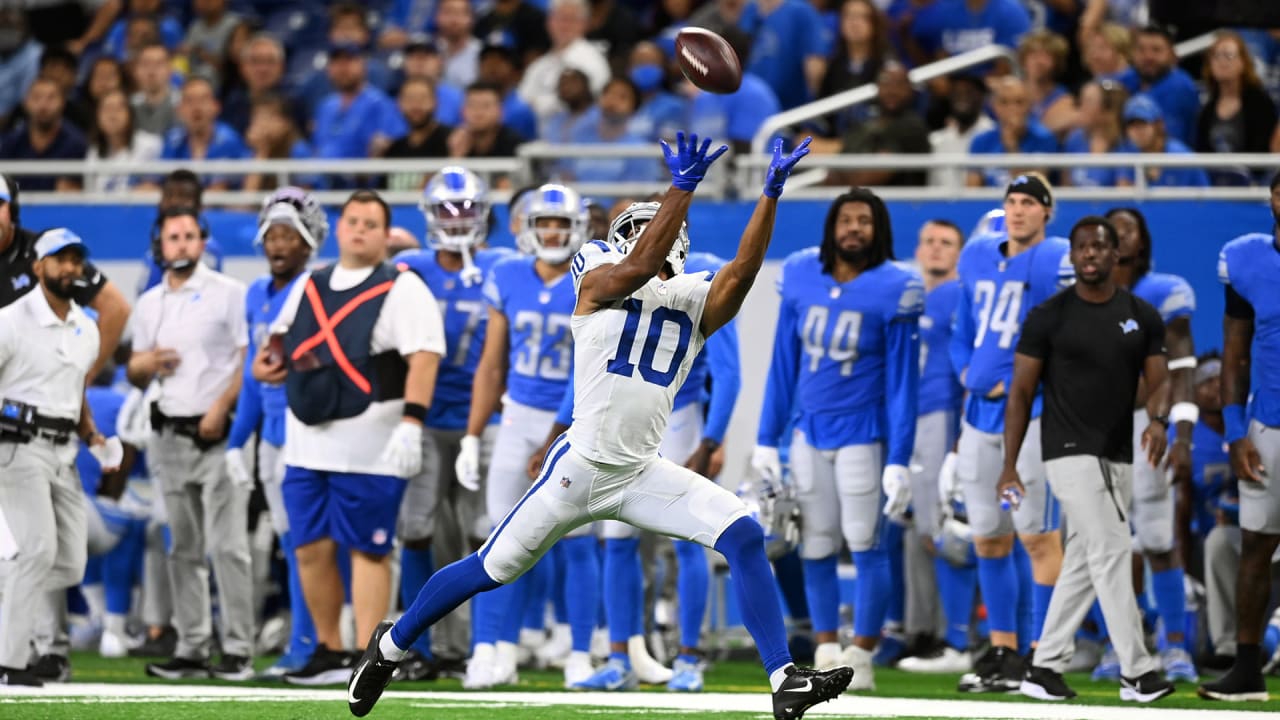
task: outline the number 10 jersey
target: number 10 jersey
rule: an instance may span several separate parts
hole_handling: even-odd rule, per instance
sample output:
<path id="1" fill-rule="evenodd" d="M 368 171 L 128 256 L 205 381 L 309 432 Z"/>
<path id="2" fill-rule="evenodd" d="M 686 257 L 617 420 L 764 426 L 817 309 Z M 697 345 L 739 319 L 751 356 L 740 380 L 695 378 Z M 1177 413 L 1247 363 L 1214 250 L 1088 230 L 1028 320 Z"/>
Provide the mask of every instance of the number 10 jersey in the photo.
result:
<path id="1" fill-rule="evenodd" d="M 568 438 L 573 449 L 591 462 L 613 466 L 643 465 L 657 457 L 676 396 L 705 342 L 700 326 L 713 273 L 683 273 L 667 280 L 653 278 L 631 296 L 588 315 L 574 315 L 572 321 L 574 344 L 574 415 Z M 594 239 L 573 260 L 572 271 L 575 292 L 579 291 L 582 277 L 599 266 L 618 263 L 625 257 L 616 247 Z"/>

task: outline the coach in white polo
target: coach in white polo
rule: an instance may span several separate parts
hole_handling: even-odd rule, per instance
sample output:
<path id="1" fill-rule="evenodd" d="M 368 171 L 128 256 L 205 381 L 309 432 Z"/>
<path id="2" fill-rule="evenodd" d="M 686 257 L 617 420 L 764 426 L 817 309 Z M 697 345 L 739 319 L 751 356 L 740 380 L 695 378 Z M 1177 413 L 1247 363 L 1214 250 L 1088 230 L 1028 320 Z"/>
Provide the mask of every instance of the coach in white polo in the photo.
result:
<path id="1" fill-rule="evenodd" d="M 158 397 L 150 407 L 152 436 L 148 444 L 148 459 L 161 484 L 172 537 L 168 554 L 178 640 L 173 659 L 147 665 L 147 674 L 168 679 L 209 677 L 233 680 L 251 679 L 254 620 L 247 521 L 248 488 L 233 483 L 226 471 L 224 455 L 230 413 L 239 391 L 248 331 L 245 309 L 245 285 L 209 268 L 200 260 L 207 244 L 194 208 L 170 208 L 161 215 L 160 247 L 165 270 L 163 280 L 139 297 L 133 319 L 133 351 L 128 364 L 128 380 L 140 389 L 158 381 Z M 208 666 L 212 628 L 207 559 L 212 561 L 219 592 L 222 658 L 216 666 Z"/>
<path id="2" fill-rule="evenodd" d="M 0 574 L 4 599 L 0 606 L 0 685 L 42 685 L 30 667 L 32 634 L 38 617 L 53 611 L 56 599 L 82 580 L 87 556 L 87 532 L 81 485 L 74 463 L 80 437 L 86 440 L 106 469 L 119 465 L 123 449 L 116 437 L 108 443 L 96 430 L 88 404 L 84 402 L 85 379 L 99 352 L 98 327 L 72 299 L 82 275 L 87 251 L 79 237 L 64 228 L 46 231 L 35 244 L 34 271 L 40 287 L 0 311 L 0 487 Z"/>

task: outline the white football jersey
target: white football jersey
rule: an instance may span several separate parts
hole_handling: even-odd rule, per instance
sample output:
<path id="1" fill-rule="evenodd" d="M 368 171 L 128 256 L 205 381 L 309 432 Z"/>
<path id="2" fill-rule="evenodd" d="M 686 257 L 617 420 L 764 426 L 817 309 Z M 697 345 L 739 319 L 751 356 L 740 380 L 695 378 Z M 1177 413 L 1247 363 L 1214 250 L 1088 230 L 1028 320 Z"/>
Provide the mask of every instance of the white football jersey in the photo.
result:
<path id="1" fill-rule="evenodd" d="M 706 340 L 699 328 L 713 274 L 700 272 L 680 275 L 665 281 L 655 277 L 631 296 L 589 315 L 573 315 L 574 355 L 574 415 L 568 438 L 572 448 L 590 461 L 608 465 L 640 465 L 656 457 L 673 407 L 673 400 Z M 577 293 L 582 277 L 593 268 L 622 261 L 623 255 L 617 248 L 596 239 L 587 244 L 574 259 L 571 272 Z"/>

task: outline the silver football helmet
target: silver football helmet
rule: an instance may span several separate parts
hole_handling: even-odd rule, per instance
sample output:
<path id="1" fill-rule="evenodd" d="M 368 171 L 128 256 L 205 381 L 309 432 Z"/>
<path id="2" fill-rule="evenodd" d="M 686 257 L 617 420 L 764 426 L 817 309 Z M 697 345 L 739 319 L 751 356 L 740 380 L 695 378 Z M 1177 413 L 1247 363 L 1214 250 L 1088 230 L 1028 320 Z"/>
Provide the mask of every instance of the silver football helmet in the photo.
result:
<path id="1" fill-rule="evenodd" d="M 985 213 L 975 226 L 968 238 L 970 240 L 992 234 L 1002 234 L 1006 233 L 1005 212 L 1002 208 L 997 208 Z"/>
<path id="2" fill-rule="evenodd" d="M 644 230 L 657 213 L 660 203 L 656 202 L 639 202 L 631 205 L 618 215 L 611 224 L 608 239 L 624 254 L 629 253 Z M 682 223 L 676 239 L 667 257 L 667 262 L 675 275 L 683 273 L 685 264 L 690 248 L 690 243 L 686 223 Z"/>
<path id="3" fill-rule="evenodd" d="M 523 228 L 516 242 L 522 252 L 531 253 L 545 262 L 557 264 L 567 261 L 576 254 L 587 240 L 587 216 L 581 197 L 575 190 L 561 184 L 546 184 L 522 197 L 517 211 L 523 213 L 524 219 Z M 568 221 L 568 226 L 562 229 L 538 228 L 538 221 L 546 218 L 560 218 Z M 559 243 L 549 245 L 547 241 L 558 236 Z"/>
<path id="4" fill-rule="evenodd" d="M 467 169 L 457 166 L 444 167 L 428 182 L 418 205 L 427 223 L 426 244 L 430 249 L 460 252 L 472 249 L 484 241 L 488 232 L 488 187 L 482 179 Z"/>
<path id="5" fill-rule="evenodd" d="M 258 219 L 258 229 L 255 239 L 255 245 L 261 245 L 268 230 L 272 225 L 283 224 L 293 227 L 315 252 L 323 245 L 329 230 L 329 224 L 324 208 L 313 195 L 298 187 L 288 186 L 277 190 L 264 200 Z"/>

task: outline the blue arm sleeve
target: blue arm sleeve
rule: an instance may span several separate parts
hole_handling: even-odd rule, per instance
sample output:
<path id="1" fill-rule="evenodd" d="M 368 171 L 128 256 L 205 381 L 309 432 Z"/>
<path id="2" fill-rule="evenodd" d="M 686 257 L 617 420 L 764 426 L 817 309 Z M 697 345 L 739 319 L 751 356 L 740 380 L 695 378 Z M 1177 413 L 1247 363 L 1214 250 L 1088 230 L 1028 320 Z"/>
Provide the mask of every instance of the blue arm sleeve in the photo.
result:
<path id="1" fill-rule="evenodd" d="M 757 439 L 757 444 L 769 447 L 778 447 L 791 416 L 799 370 L 799 341 L 796 331 L 796 318 L 794 312 L 785 301 L 781 307 L 775 336 L 773 355 L 768 375 Z"/>
<path id="2" fill-rule="evenodd" d="M 563 397 L 555 419 L 556 423 L 561 425 L 568 426 L 572 425 L 574 405 L 574 378 L 571 370 L 568 384 Z"/>
<path id="3" fill-rule="evenodd" d="M 976 335 L 976 330 L 973 323 L 971 306 L 967 290 L 962 286 L 955 311 L 951 337 L 949 345 L 949 353 L 954 371 L 958 376 L 968 368 L 973 354 L 973 345 Z"/>
<path id="4" fill-rule="evenodd" d="M 227 443 L 228 450 L 243 447 L 252 433 L 258 428 L 263 416 L 260 384 L 252 375 L 250 368 L 253 356 L 249 355 L 246 360 L 242 384 L 237 401 L 235 413 Z"/>
<path id="5" fill-rule="evenodd" d="M 741 371 L 738 334 L 736 328 L 736 321 L 731 321 L 710 337 L 705 348 L 712 384 L 703 436 L 722 444 L 741 386 Z"/>
<path id="6" fill-rule="evenodd" d="M 917 319 L 903 320 L 888 323 L 886 331 L 886 401 L 888 413 L 888 443 L 887 464 L 908 466 L 914 445 L 918 405 L 920 340 Z"/>

